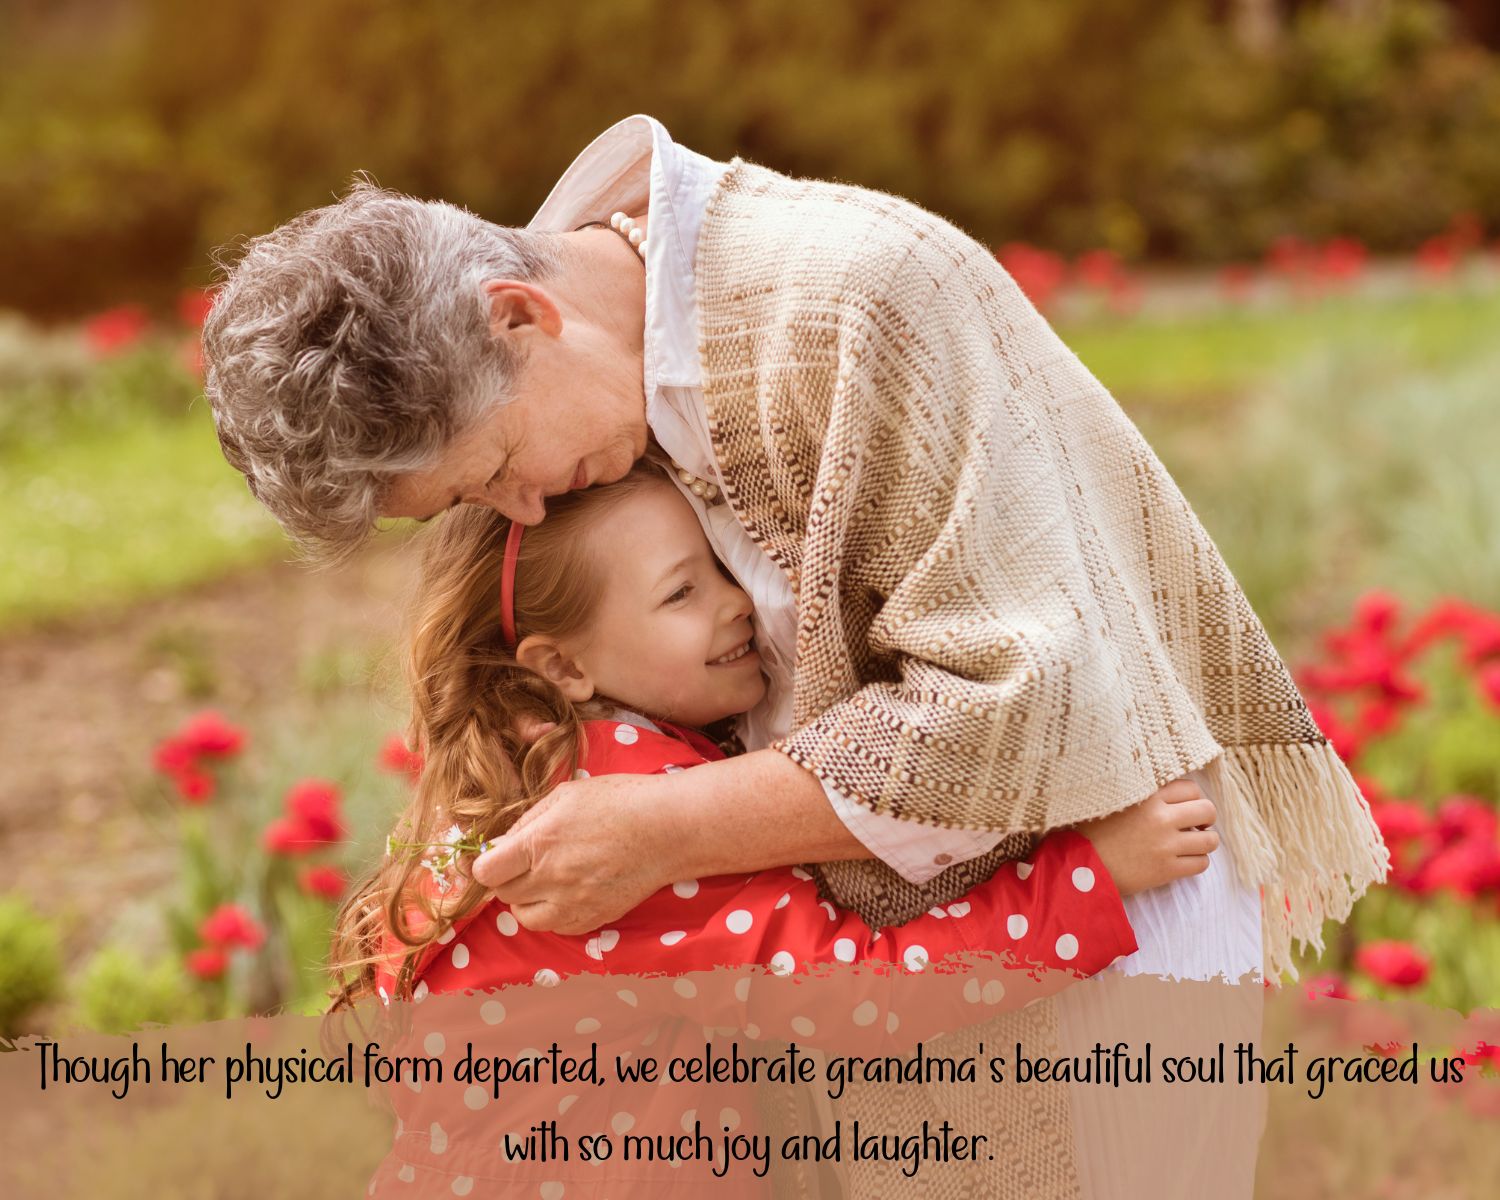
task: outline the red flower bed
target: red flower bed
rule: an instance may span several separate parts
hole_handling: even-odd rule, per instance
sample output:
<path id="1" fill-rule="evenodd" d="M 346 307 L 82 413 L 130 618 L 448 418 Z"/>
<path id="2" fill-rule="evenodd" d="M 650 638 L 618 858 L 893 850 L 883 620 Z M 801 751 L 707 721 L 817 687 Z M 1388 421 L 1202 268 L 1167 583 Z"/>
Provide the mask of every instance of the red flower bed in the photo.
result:
<path id="1" fill-rule="evenodd" d="M 1458 599 L 1442 599 L 1421 613 L 1407 615 L 1396 596 L 1374 591 L 1359 599 L 1350 623 L 1323 636 L 1321 660 L 1299 672 L 1299 681 L 1317 724 L 1352 769 L 1391 854 L 1390 889 L 1365 921 L 1357 908 L 1350 927 L 1366 939 L 1351 952 L 1352 963 L 1366 980 L 1384 990 L 1407 991 L 1438 983 L 1458 987 L 1456 967 L 1467 951 L 1457 921 L 1491 921 L 1500 907 L 1500 815 L 1492 792 L 1500 767 L 1500 616 Z M 1461 770 L 1448 773 L 1449 787 L 1420 795 L 1437 764 L 1427 761 L 1451 721 L 1463 732 Z M 1376 775 L 1393 767 L 1419 794 L 1391 795 Z M 1459 907 L 1439 923 L 1417 917 L 1436 903 Z M 1476 780 L 1475 791 L 1452 788 L 1452 779 Z M 1438 972 L 1445 957 L 1452 975 L 1445 981 Z M 1446 673 L 1430 674 L 1434 664 L 1446 666 Z"/>

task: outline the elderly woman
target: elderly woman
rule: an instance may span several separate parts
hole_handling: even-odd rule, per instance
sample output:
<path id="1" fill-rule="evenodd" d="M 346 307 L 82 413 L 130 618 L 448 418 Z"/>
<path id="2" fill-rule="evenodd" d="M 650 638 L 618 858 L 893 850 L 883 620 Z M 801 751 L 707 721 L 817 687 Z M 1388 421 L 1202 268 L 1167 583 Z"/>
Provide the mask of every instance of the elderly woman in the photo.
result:
<path id="1" fill-rule="evenodd" d="M 487 504 L 524 523 L 542 520 L 548 496 L 620 478 L 653 438 L 670 456 L 716 550 L 753 597 L 770 694 L 740 730 L 749 753 L 684 774 L 565 783 L 473 869 L 535 929 L 594 930 L 674 879 L 815 862 L 827 891 L 875 923 L 896 923 L 962 892 L 1046 830 L 1119 810 L 1186 776 L 1214 799 L 1230 856 L 1216 855 L 1202 875 L 1136 898 L 1129 909 L 1141 949 L 1125 969 L 1201 979 L 1288 968 L 1293 938 L 1312 943 L 1384 869 L 1384 850 L 1353 780 L 1320 733 L 1244 596 L 1170 477 L 1117 406 L 1052 332 L 986 250 L 940 219 L 884 194 L 713 161 L 675 144 L 655 120 L 634 116 L 603 133 L 570 167 L 527 230 L 496 227 L 454 208 L 365 188 L 253 241 L 230 274 L 205 330 L 209 393 L 225 455 L 292 535 L 335 552 L 358 543 L 379 516 L 428 519 L 459 503 Z M 1064 1089 L 1050 1088 L 1008 1109 L 1005 1120 L 1037 1130 L 1067 1120 Z M 991 1194 L 1053 1178 L 1056 1139 L 1036 1134 L 1048 1163 L 986 1183 Z"/>

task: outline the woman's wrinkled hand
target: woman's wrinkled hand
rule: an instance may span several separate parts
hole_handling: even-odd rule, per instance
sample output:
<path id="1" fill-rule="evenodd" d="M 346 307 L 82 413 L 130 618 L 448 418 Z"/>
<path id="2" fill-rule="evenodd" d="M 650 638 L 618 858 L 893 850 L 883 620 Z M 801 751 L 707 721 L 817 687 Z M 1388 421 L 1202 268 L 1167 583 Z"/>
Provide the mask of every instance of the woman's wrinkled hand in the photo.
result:
<path id="1" fill-rule="evenodd" d="M 464 865 L 473 878 L 510 906 L 518 922 L 529 929 L 567 934 L 584 934 L 612 922 L 673 880 L 667 850 L 676 839 L 654 816 L 664 788 L 671 788 L 670 777 L 621 774 L 564 782 L 525 813 L 505 836 L 493 841 L 489 850 Z"/>
<path id="2" fill-rule="evenodd" d="M 1184 778 L 1169 783 L 1138 804 L 1107 817 L 1078 824 L 1077 831 L 1088 837 L 1123 897 L 1207 871 L 1210 855 L 1219 847 L 1219 836 L 1212 826 L 1216 819 L 1216 808 L 1194 781 Z"/>

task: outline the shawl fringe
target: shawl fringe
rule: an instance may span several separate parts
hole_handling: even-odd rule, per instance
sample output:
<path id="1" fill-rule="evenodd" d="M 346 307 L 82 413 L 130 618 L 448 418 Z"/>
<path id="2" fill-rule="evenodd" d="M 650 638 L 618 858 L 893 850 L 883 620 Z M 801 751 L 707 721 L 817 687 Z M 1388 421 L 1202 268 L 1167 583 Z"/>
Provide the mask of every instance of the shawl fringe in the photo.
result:
<path id="1" fill-rule="evenodd" d="M 1264 744 L 1232 747 L 1202 768 L 1214 793 L 1218 814 L 1240 877 L 1248 886 L 1261 886 L 1266 978 L 1297 977 L 1293 941 L 1316 954 L 1322 951 L 1324 922 L 1346 920 L 1355 901 L 1372 885 L 1386 880 L 1390 856 L 1356 781 L 1327 741 L 1320 743 Z"/>

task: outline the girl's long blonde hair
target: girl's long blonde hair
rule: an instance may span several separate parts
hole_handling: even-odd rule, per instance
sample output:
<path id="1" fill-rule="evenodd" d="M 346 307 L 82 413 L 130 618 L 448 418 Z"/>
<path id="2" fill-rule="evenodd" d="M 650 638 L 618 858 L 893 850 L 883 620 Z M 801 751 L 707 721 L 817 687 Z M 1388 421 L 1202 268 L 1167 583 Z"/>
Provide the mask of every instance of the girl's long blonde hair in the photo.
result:
<path id="1" fill-rule="evenodd" d="M 505 833 L 526 809 L 576 770 L 583 748 L 582 722 L 591 712 L 567 700 L 553 685 L 519 665 L 500 634 L 499 601 L 503 554 L 511 522 L 492 510 L 464 505 L 448 513 L 426 539 L 412 615 L 406 670 L 413 701 L 409 741 L 425 759 L 411 802 L 397 822 L 393 842 L 440 846 L 453 826 L 477 841 Z M 420 853 L 394 852 L 345 900 L 336 919 L 331 956 L 333 1010 L 346 1007 L 375 992 L 376 966 L 388 958 L 384 944 L 389 933 L 407 947 L 396 980 L 397 998 L 408 996 L 421 951 L 485 900 L 487 889 L 455 871 L 446 872 L 447 891 L 435 898 L 420 884 L 426 872 Z M 655 466 L 642 462 L 618 483 L 556 497 L 549 502 L 546 518 L 522 537 L 515 576 L 515 619 L 518 640 L 534 634 L 565 638 L 587 625 L 602 592 L 602 582 L 585 532 L 603 510 L 648 486 L 672 486 Z M 531 742 L 525 734 L 539 721 L 556 727 Z"/>

